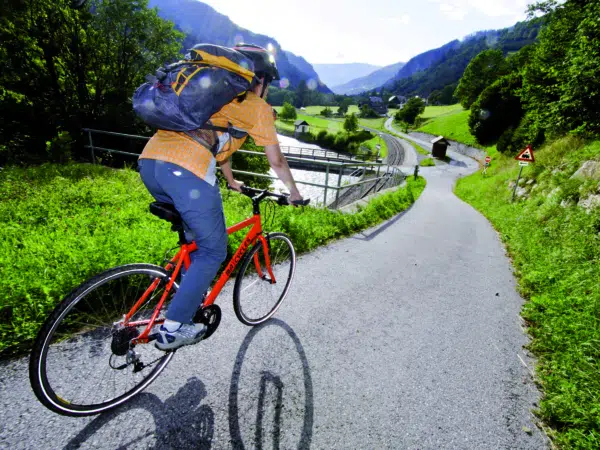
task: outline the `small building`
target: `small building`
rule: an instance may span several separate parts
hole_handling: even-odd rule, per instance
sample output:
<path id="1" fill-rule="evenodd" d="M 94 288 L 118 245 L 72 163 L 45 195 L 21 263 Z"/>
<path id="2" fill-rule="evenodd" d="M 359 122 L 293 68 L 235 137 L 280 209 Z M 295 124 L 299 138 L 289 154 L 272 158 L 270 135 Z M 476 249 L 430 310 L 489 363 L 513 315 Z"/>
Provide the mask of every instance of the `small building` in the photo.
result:
<path id="1" fill-rule="evenodd" d="M 295 132 L 296 134 L 300 134 L 307 133 L 309 130 L 309 124 L 304 120 L 296 120 L 294 124 L 295 126 Z"/>
<path id="2" fill-rule="evenodd" d="M 406 97 L 402 96 L 398 96 L 394 95 L 395 96 L 391 96 L 388 100 L 388 107 L 391 108 L 395 108 L 399 109 L 400 108 L 405 104 L 407 100 Z"/>
<path id="3" fill-rule="evenodd" d="M 446 157 L 447 148 L 450 144 L 450 142 L 442 136 L 439 136 L 431 141 L 432 145 L 432 156 L 436 158 L 440 158 L 442 159 Z"/>
<path id="4" fill-rule="evenodd" d="M 368 104 L 370 108 L 378 114 L 381 115 L 386 115 L 388 111 L 388 108 L 381 97 L 369 97 L 369 101 Z"/>

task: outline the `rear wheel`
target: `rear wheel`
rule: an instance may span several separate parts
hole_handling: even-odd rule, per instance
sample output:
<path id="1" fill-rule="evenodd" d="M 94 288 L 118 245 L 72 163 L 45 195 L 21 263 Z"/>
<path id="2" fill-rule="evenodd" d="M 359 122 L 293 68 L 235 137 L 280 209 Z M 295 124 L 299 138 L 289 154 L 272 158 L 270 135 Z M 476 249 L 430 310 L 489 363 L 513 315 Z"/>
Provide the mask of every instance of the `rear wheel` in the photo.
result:
<path id="1" fill-rule="evenodd" d="M 259 240 L 245 256 L 241 264 L 240 270 L 236 278 L 234 289 L 234 310 L 239 320 L 246 325 L 252 326 L 260 324 L 266 321 L 276 313 L 287 294 L 294 276 L 296 261 L 295 251 L 292 242 L 289 237 L 282 233 L 273 233 L 266 236 L 268 247 L 268 253 L 273 279 L 267 268 L 266 259 L 263 243 Z"/>
<path id="2" fill-rule="evenodd" d="M 39 400 L 49 409 L 63 415 L 82 416 L 100 413 L 123 403 L 147 387 L 160 373 L 174 356 L 173 352 L 166 353 L 155 348 L 153 343 L 132 345 L 131 340 L 140 335 L 146 325 L 124 327 L 119 324 L 146 290 L 158 279 L 158 284 L 149 294 L 145 303 L 140 306 L 132 318 L 131 322 L 149 320 L 169 281 L 168 273 L 161 267 L 147 264 L 132 264 L 108 270 L 87 281 L 72 292 L 56 307 L 39 332 L 32 351 L 29 368 L 30 380 L 34 392 Z M 174 283 L 157 319 L 163 319 L 168 303 L 177 289 Z"/>

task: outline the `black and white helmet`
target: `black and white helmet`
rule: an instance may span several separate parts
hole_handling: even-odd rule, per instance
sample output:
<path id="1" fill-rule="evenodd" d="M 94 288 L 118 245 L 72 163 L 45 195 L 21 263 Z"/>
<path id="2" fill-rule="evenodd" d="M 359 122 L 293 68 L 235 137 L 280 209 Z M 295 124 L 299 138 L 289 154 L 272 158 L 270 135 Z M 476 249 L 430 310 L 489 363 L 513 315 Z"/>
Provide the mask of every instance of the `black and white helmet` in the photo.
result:
<path id="1" fill-rule="evenodd" d="M 265 78 L 267 84 L 274 80 L 279 80 L 280 78 L 276 65 L 274 56 L 268 52 L 265 48 L 252 44 L 240 43 L 234 47 L 235 50 L 243 54 L 253 61 L 255 69 L 254 72 L 258 78 Z"/>

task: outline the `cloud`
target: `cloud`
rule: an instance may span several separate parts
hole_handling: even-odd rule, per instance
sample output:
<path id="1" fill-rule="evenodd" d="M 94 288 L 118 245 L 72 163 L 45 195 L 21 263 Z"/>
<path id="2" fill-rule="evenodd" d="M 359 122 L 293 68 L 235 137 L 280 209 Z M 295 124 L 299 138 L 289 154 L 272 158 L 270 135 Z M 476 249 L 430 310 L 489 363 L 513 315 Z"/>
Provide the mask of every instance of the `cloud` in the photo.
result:
<path id="1" fill-rule="evenodd" d="M 463 3 L 459 1 L 454 1 L 455 4 L 443 3 L 440 4 L 440 10 L 448 19 L 453 20 L 462 20 L 468 12 L 467 9 L 464 5 L 458 5 L 455 3 Z"/>
<path id="2" fill-rule="evenodd" d="M 521 21 L 524 18 L 528 0 L 429 0 L 430 2 L 439 4 L 439 9 L 443 15 L 452 20 L 462 20 L 468 13 L 477 13 L 492 17 L 511 16 L 515 16 L 520 18 Z"/>
<path id="3" fill-rule="evenodd" d="M 400 16 L 388 17 L 384 17 L 380 19 L 386 22 L 390 22 L 394 24 L 401 24 L 406 25 L 410 23 L 411 19 L 411 18 L 408 14 L 404 14 Z"/>

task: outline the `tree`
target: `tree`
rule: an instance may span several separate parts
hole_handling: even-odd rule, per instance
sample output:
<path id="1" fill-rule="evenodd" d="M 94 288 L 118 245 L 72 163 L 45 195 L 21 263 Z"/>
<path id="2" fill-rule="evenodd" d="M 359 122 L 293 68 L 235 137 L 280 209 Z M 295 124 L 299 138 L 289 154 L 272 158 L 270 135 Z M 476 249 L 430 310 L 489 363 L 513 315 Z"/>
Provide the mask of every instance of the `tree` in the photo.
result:
<path id="1" fill-rule="evenodd" d="M 328 107 L 325 107 L 320 113 L 321 116 L 326 117 L 331 117 L 333 114 L 332 110 Z"/>
<path id="2" fill-rule="evenodd" d="M 501 50 L 487 50 L 478 54 L 468 65 L 462 77 L 454 94 L 465 109 L 469 109 L 476 100 L 482 91 L 500 77 L 507 74 L 509 70 L 509 66 L 505 60 Z"/>
<path id="3" fill-rule="evenodd" d="M 346 98 L 341 102 L 337 112 L 339 116 L 344 116 L 347 114 L 349 106 L 352 104 L 352 100 L 348 98 Z"/>
<path id="4" fill-rule="evenodd" d="M 424 112 L 425 108 L 425 102 L 421 98 L 417 97 L 413 97 L 407 101 L 403 108 L 398 111 L 395 116 L 395 120 L 399 122 L 405 122 L 409 124 L 413 124 L 418 116 Z"/>
<path id="5" fill-rule="evenodd" d="M 296 97 L 295 101 L 294 106 L 298 108 L 305 106 L 306 106 L 306 97 L 307 97 L 309 93 L 306 81 L 305 80 L 301 80 L 298 85 L 297 89 L 296 90 Z"/>
<path id="6" fill-rule="evenodd" d="M 360 114 L 359 114 L 361 118 L 375 118 L 379 117 L 377 113 L 367 104 L 365 104 L 361 107 L 360 112 Z"/>
<path id="7" fill-rule="evenodd" d="M 91 2 L 76 10 L 72 9 L 70 0 L 38 0 L 31 2 L 12 1 L 5 2 L 0 29 L 0 63 L 4 69 L 0 74 L 0 148 L 9 149 L 0 158 L 11 163 L 41 162 L 48 159 L 46 142 L 70 142 L 65 132 L 82 142 L 81 126 L 86 126 L 132 132 L 146 128 L 137 119 L 132 110 L 130 100 L 135 88 L 143 82 L 146 74 L 154 72 L 159 66 L 178 58 L 183 34 L 175 30 L 172 23 L 158 17 L 156 10 L 147 8 L 148 0 L 116 0 L 109 2 Z M 51 143 L 53 155 L 57 147 Z"/>
<path id="8" fill-rule="evenodd" d="M 346 116 L 346 118 L 343 125 L 344 128 L 347 132 L 349 134 L 356 131 L 358 128 L 358 119 L 354 113 L 351 114 Z"/>
<path id="9" fill-rule="evenodd" d="M 572 0 L 558 6 L 556 2 L 541 2 L 535 5 L 544 12 L 551 11 L 548 25 L 540 33 L 538 43 L 528 65 L 523 69 L 523 88 L 521 92 L 522 99 L 533 126 L 547 130 L 550 138 L 570 132 L 574 132 L 591 137 L 600 135 L 600 74 L 598 68 L 600 64 L 600 27 L 597 22 L 600 15 L 600 3 L 596 1 Z"/>
<path id="10" fill-rule="evenodd" d="M 521 78 L 518 74 L 514 73 L 499 79 L 483 91 L 475 103 L 472 105 L 468 123 L 471 132 L 480 144 L 486 145 L 494 142 L 499 139 L 507 129 L 516 127 L 519 123 L 523 115 L 523 112 L 520 99 L 517 93 L 523 84 Z"/>
<path id="11" fill-rule="evenodd" d="M 295 120 L 297 117 L 297 112 L 295 108 L 290 104 L 286 102 L 283 106 L 281 112 L 279 113 L 279 117 L 283 120 L 288 121 Z"/>

